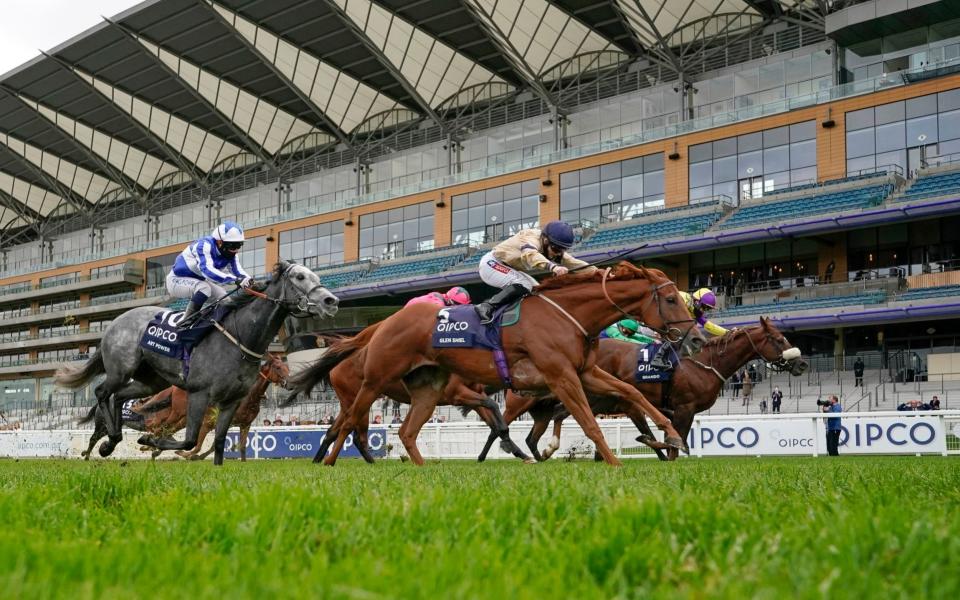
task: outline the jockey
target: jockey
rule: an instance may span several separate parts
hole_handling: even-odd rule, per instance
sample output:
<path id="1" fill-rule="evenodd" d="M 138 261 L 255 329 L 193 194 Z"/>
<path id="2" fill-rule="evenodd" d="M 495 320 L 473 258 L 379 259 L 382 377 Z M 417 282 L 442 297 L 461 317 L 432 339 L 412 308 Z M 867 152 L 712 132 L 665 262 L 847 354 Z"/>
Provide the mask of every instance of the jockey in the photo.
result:
<path id="1" fill-rule="evenodd" d="M 709 312 L 715 309 L 717 305 L 717 300 L 714 292 L 707 288 L 702 288 L 690 294 L 681 290 L 680 295 L 690 315 L 702 329 L 713 337 L 719 337 L 727 334 L 728 330 L 714 323 L 707 318 Z M 650 364 L 655 368 L 662 369 L 668 369 L 672 368 L 666 354 L 666 343 L 660 347 Z"/>
<path id="2" fill-rule="evenodd" d="M 406 303 L 405 306 L 417 304 L 433 304 L 439 307 L 447 307 L 457 305 L 465 305 L 470 304 L 471 300 L 469 293 L 462 287 L 456 286 L 444 293 L 433 292 L 413 298 Z"/>
<path id="3" fill-rule="evenodd" d="M 553 220 L 542 229 L 531 228 L 522 230 L 498 244 L 480 260 L 479 271 L 481 279 L 490 286 L 500 288 L 500 292 L 475 307 L 482 323 L 491 323 L 496 309 L 527 296 L 538 282 L 527 271 L 545 270 L 556 276 L 563 276 L 571 269 L 580 269 L 589 274 L 597 269 L 565 252 L 575 243 L 573 228 L 567 223 Z"/>
<path id="4" fill-rule="evenodd" d="M 181 322 L 184 323 L 201 308 L 208 299 L 216 301 L 226 295 L 223 285 L 233 283 L 245 288 L 250 286 L 253 280 L 241 267 L 237 256 L 244 243 L 244 231 L 238 224 L 232 221 L 224 221 L 209 236 L 203 237 L 192 243 L 178 256 L 171 272 L 167 275 L 166 282 L 168 292 L 173 297 L 190 299 Z"/>
<path id="5" fill-rule="evenodd" d="M 611 325 L 601 332 L 600 337 L 613 339 L 638 344 L 647 344 L 655 342 L 655 339 L 640 332 L 640 325 L 634 319 L 624 319 L 612 325 Z"/>

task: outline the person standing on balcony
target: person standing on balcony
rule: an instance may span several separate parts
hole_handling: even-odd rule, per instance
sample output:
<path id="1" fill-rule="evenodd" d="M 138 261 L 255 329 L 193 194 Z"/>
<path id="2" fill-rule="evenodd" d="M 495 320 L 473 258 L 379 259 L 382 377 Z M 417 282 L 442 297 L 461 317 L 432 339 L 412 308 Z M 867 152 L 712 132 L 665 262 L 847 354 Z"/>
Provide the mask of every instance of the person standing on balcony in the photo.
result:
<path id="1" fill-rule="evenodd" d="M 197 313 L 208 300 L 217 301 L 227 293 L 222 286 L 233 283 L 245 288 L 250 286 L 253 281 L 240 265 L 238 255 L 245 241 L 244 232 L 240 225 L 232 221 L 224 221 L 208 236 L 203 237 L 192 243 L 179 255 L 166 279 L 168 293 L 175 298 L 190 299 L 180 323 L 188 323 L 190 317 Z"/>

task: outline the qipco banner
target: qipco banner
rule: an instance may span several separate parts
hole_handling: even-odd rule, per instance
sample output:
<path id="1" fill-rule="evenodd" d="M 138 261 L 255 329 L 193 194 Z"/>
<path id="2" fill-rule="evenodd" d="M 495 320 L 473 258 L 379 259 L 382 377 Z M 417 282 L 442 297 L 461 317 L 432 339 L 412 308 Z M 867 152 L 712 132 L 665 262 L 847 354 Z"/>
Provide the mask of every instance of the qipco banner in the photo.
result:
<path id="1" fill-rule="evenodd" d="M 759 455 L 809 455 L 826 453 L 825 424 L 822 419 L 790 416 L 779 419 L 737 420 L 704 420 L 695 422 L 688 437 L 691 454 L 704 456 Z M 841 417 L 840 453 L 859 454 L 900 454 L 941 453 L 946 450 L 946 437 L 942 419 L 932 416 L 868 416 L 864 417 Z"/>
<path id="2" fill-rule="evenodd" d="M 248 435 L 246 449 L 247 458 L 313 458 L 318 450 L 326 432 L 326 429 L 303 427 L 292 429 L 251 431 Z M 368 432 L 368 445 L 373 456 L 381 458 L 386 456 L 387 432 L 385 428 L 370 428 Z M 238 432 L 232 430 L 227 437 L 225 447 L 225 456 L 229 458 L 239 458 Z M 339 457 L 344 458 L 359 458 L 360 454 L 355 445 L 353 435 L 347 438 Z"/>

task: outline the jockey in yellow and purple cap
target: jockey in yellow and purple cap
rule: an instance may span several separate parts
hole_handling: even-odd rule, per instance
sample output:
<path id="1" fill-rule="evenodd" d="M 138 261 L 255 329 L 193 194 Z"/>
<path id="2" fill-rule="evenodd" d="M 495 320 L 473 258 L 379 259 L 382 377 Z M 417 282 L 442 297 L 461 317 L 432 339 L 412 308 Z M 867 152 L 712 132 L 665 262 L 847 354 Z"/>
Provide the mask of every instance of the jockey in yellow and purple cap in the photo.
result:
<path id="1" fill-rule="evenodd" d="M 714 323 L 708 319 L 708 313 L 717 308 L 717 298 L 713 291 L 707 288 L 702 288 L 692 293 L 680 291 L 680 296 L 690 315 L 701 329 L 712 337 L 719 337 L 727 334 L 728 330 Z M 655 368 L 666 370 L 672 368 L 666 353 L 667 344 L 663 344 L 652 360 L 651 365 Z"/>

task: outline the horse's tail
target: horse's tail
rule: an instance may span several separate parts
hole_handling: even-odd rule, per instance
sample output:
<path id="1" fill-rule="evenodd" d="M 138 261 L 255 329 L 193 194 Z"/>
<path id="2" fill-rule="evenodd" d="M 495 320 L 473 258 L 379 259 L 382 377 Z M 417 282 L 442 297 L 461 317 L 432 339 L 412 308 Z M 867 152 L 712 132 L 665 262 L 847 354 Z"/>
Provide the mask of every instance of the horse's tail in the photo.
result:
<path id="1" fill-rule="evenodd" d="M 136 407 L 136 412 L 142 415 L 147 415 L 155 413 L 168 408 L 172 405 L 173 396 L 172 392 L 164 397 L 156 401 L 152 402 Z"/>
<path id="2" fill-rule="evenodd" d="M 288 387 L 291 391 L 290 397 L 291 400 L 300 394 L 309 394 L 314 387 L 319 383 L 329 384 L 330 373 L 339 364 L 366 346 L 381 323 L 376 323 L 367 327 L 355 336 L 340 338 L 333 342 L 318 361 L 304 368 L 288 380 Z"/>
<path id="3" fill-rule="evenodd" d="M 98 348 L 93 356 L 81 367 L 63 367 L 57 370 L 54 379 L 56 384 L 61 387 L 72 389 L 78 388 L 85 385 L 96 376 L 105 373 L 105 368 L 101 352 Z"/>
<path id="4" fill-rule="evenodd" d="M 85 424 L 90 422 L 94 420 L 96 413 L 97 405 L 93 405 L 90 409 L 86 415 L 76 422 L 79 424 Z"/>

